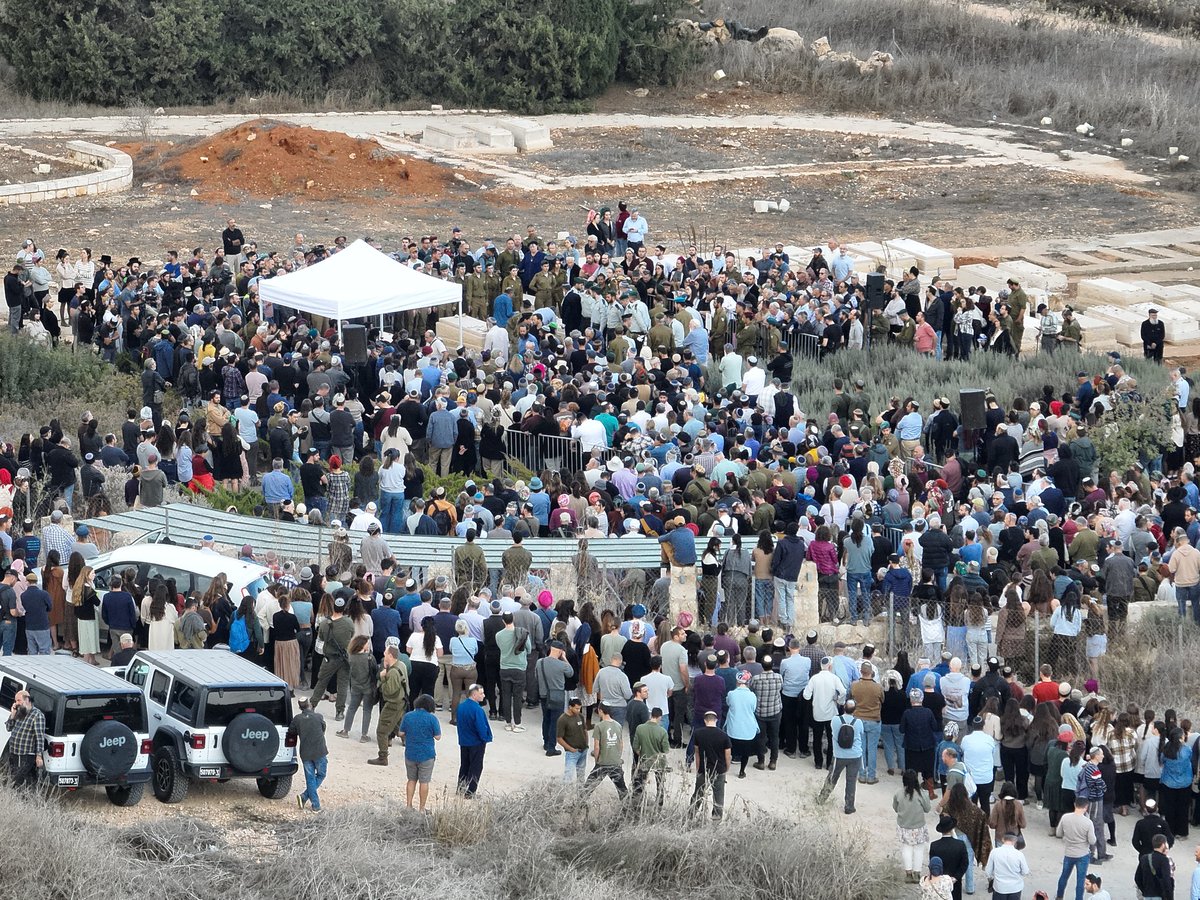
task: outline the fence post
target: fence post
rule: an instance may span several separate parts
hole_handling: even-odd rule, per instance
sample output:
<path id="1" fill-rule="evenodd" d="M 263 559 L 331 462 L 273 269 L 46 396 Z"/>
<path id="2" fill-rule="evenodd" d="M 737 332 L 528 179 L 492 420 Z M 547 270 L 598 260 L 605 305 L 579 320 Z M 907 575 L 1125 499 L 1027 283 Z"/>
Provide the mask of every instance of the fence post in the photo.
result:
<path id="1" fill-rule="evenodd" d="M 1040 671 L 1040 611 L 1035 609 L 1034 616 L 1035 624 L 1034 647 L 1034 670 L 1035 674 Z"/>
<path id="2" fill-rule="evenodd" d="M 894 659 L 895 655 L 895 621 L 894 598 L 894 592 L 889 591 L 888 598 L 888 655 L 890 659 Z"/>

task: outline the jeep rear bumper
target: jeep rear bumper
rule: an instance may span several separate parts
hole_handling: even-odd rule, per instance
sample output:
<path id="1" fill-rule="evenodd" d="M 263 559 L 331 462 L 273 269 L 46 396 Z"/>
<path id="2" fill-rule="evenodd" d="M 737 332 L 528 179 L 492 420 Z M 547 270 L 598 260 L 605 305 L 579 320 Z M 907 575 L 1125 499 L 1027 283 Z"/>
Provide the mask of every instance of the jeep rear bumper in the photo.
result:
<path id="1" fill-rule="evenodd" d="M 150 768 L 138 770 L 131 770 L 123 776 L 113 779 L 99 779 L 95 776 L 86 772 L 72 773 L 47 773 L 45 779 L 49 785 L 66 789 L 72 789 L 89 786 L 116 787 L 124 787 L 136 784 L 149 782 L 151 778 Z"/>
<path id="2" fill-rule="evenodd" d="M 185 773 L 192 779 L 203 781 L 218 781 L 237 778 L 275 778 L 294 775 L 298 769 L 296 762 L 276 762 L 263 769 L 249 773 L 238 771 L 228 764 L 201 764 L 189 763 L 184 766 Z"/>

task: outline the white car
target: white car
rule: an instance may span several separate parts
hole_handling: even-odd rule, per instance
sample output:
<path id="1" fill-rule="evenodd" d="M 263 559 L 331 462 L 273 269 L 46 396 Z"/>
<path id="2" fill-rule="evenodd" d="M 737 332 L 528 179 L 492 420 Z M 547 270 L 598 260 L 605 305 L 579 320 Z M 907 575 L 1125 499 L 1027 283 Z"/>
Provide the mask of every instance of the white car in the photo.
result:
<path id="1" fill-rule="evenodd" d="M 101 600 L 108 591 L 112 578 L 132 567 L 136 572 L 136 582 L 144 584 L 157 575 L 165 579 L 174 579 L 178 593 L 185 595 L 193 593 L 201 597 L 216 576 L 223 573 L 229 581 L 229 597 L 236 608 L 244 596 L 256 597 L 268 584 L 269 568 L 260 564 L 247 562 L 212 552 L 166 544 L 135 544 L 98 556 L 89 562 L 95 573 L 95 588 Z M 106 644 L 107 625 L 101 619 L 101 643 Z"/>

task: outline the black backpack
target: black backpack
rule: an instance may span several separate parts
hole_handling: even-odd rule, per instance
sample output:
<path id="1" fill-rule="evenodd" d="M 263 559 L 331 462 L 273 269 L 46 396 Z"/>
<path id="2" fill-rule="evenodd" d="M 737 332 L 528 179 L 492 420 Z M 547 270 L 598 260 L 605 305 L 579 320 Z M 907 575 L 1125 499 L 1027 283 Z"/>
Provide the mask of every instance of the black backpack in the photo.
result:
<path id="1" fill-rule="evenodd" d="M 837 747 L 844 749 L 851 749 L 855 741 L 855 730 L 852 724 L 845 721 L 843 716 L 837 734 Z"/>

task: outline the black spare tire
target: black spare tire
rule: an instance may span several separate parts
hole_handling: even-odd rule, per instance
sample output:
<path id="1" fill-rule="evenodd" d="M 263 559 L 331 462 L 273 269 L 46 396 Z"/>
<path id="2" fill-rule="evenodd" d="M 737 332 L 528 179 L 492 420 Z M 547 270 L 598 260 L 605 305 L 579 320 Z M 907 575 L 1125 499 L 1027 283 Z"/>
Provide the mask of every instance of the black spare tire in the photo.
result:
<path id="1" fill-rule="evenodd" d="M 87 771 L 100 782 L 115 780 L 128 773 L 135 762 L 140 749 L 137 735 L 127 726 L 115 720 L 104 720 L 95 723 L 85 734 L 80 745 L 80 757 Z"/>
<path id="2" fill-rule="evenodd" d="M 256 773 L 268 767 L 278 753 L 280 740 L 277 728 L 267 717 L 256 713 L 242 713 L 233 718 L 225 730 L 222 740 L 222 748 L 227 759 L 234 769 L 243 773 Z"/>

